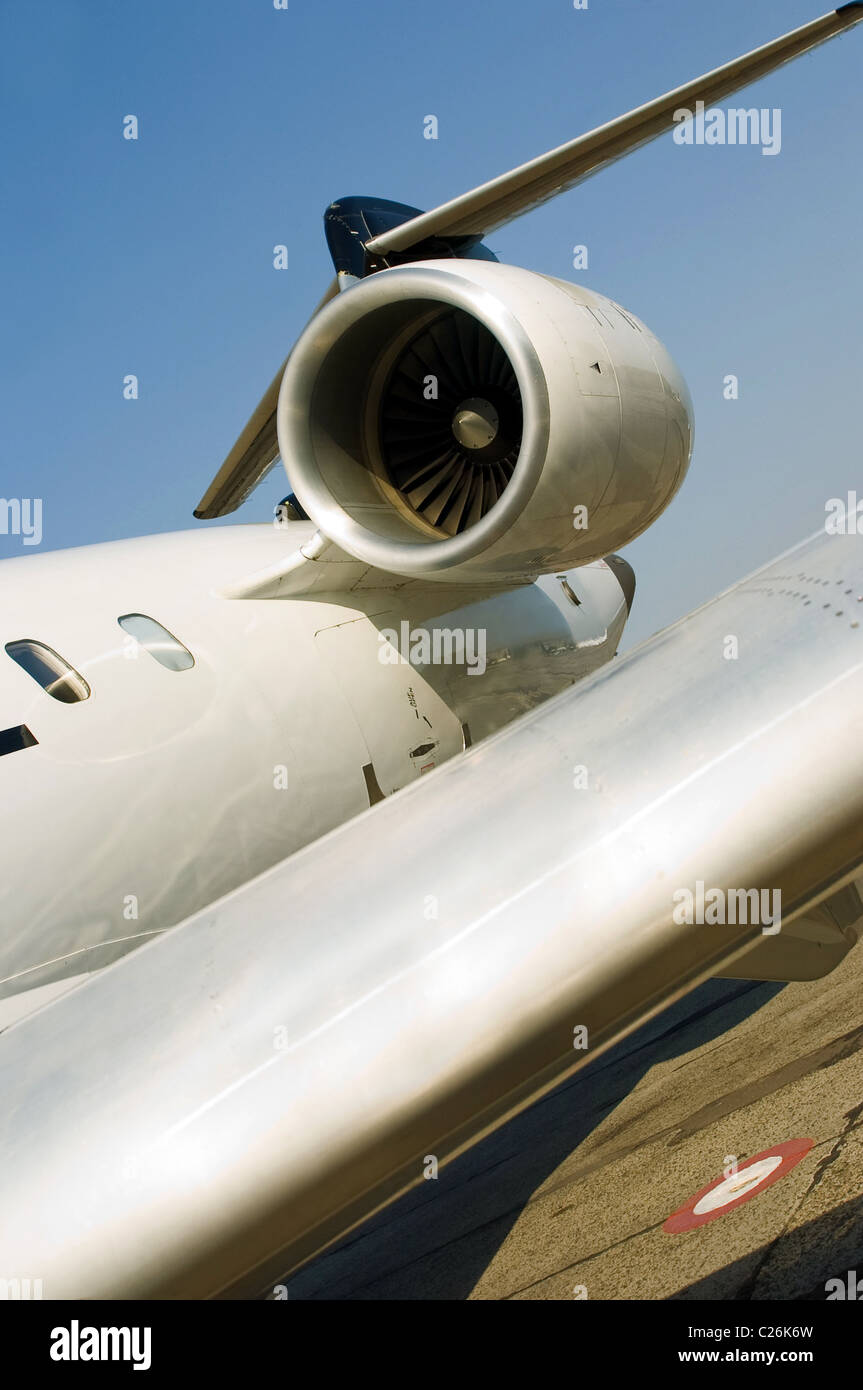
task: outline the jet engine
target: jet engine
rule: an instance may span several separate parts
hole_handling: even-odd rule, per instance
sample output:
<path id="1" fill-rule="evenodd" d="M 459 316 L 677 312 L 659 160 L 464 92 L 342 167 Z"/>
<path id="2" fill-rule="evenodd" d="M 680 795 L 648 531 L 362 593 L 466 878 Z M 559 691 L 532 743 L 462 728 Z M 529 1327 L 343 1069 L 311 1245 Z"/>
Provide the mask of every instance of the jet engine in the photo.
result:
<path id="1" fill-rule="evenodd" d="M 373 566 L 405 576 L 479 582 L 534 576 L 591 562 L 630 543 L 664 510 L 684 480 L 692 450 L 692 413 L 686 385 L 668 354 L 643 323 L 608 299 L 574 285 L 491 260 L 427 260 L 378 272 L 346 289 L 321 310 L 299 339 L 284 372 L 277 411 L 278 443 L 295 494 L 321 531 L 347 553 Z"/>

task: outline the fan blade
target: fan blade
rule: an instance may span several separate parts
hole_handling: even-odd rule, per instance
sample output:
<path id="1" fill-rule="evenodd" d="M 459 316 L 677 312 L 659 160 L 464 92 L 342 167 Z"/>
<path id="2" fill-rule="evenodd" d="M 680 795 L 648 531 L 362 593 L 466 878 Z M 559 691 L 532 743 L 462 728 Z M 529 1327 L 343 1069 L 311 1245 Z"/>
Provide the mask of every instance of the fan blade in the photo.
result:
<path id="1" fill-rule="evenodd" d="M 446 510 L 451 497 L 458 487 L 464 467 L 453 450 L 451 454 L 450 475 L 442 491 L 428 503 L 423 508 L 424 513 L 433 525 L 438 525 L 441 518 Z"/>
<path id="2" fill-rule="evenodd" d="M 479 367 L 478 380 L 485 386 L 492 384 L 491 375 L 495 349 L 498 345 L 497 341 L 491 333 L 483 328 L 478 335 L 478 349 Z"/>
<path id="3" fill-rule="evenodd" d="M 460 351 L 465 367 L 465 381 L 471 383 L 475 387 L 478 380 L 478 371 L 476 357 L 476 330 L 478 326 L 476 320 L 463 313 L 457 313 L 456 318 L 456 328 Z"/>
<path id="4" fill-rule="evenodd" d="M 382 428 L 387 444 L 410 446 L 417 445 L 436 439 L 442 442 L 451 439 L 452 433 L 448 417 L 442 419 L 438 413 L 423 418 L 389 415 L 383 422 Z"/>
<path id="5" fill-rule="evenodd" d="M 451 453 L 441 456 L 439 461 L 440 465 L 425 482 L 406 495 L 412 506 L 418 511 L 423 508 L 427 500 L 431 498 L 447 479 L 451 465 Z"/>
<path id="6" fill-rule="evenodd" d="M 465 370 L 458 339 L 458 335 L 452 315 L 446 315 L 431 326 L 429 330 L 440 356 L 439 370 L 447 372 L 453 384 L 453 393 L 463 399 L 465 392 Z"/>
<path id="7" fill-rule="evenodd" d="M 466 527 L 470 527 L 476 524 L 482 517 L 482 507 L 483 489 L 481 476 L 475 472 L 472 482 Z"/>
<path id="8" fill-rule="evenodd" d="M 447 527 L 453 535 L 461 533 L 464 514 L 474 473 L 471 467 L 465 466 L 462 471 L 462 478 L 459 490 L 453 500 L 447 519 Z"/>
<path id="9" fill-rule="evenodd" d="M 441 449 L 436 454 L 433 460 L 420 463 L 413 460 L 400 465 L 393 469 L 393 474 L 398 486 L 407 497 L 436 471 L 441 461 L 447 456 L 448 450 Z"/>

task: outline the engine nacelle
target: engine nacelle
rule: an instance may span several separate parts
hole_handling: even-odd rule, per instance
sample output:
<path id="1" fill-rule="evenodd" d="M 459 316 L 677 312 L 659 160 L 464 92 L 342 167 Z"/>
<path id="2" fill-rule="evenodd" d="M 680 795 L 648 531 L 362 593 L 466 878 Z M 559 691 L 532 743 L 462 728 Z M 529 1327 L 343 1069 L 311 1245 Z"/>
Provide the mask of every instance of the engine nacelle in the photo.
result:
<path id="1" fill-rule="evenodd" d="M 299 339 L 284 373 L 277 414 L 280 451 L 299 501 L 324 534 L 353 556 L 388 572 L 445 580 L 522 578 L 588 563 L 628 544 L 662 512 L 683 482 L 692 450 L 692 411 L 685 383 L 664 348 L 638 319 L 603 297 L 565 282 L 495 262 L 441 259 L 378 272 L 339 295 L 319 313 Z"/>

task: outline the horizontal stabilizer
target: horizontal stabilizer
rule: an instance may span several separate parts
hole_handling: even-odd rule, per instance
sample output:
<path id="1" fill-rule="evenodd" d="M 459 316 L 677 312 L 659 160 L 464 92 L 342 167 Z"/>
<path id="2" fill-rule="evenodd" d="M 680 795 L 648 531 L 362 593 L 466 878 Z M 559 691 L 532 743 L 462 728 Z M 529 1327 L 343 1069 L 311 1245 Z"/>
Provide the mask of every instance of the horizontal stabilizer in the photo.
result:
<path id="1" fill-rule="evenodd" d="M 199 519 L 214 519 L 236 510 L 264 477 L 279 457 L 276 423 L 276 410 L 282 377 L 287 363 L 287 357 L 281 365 L 258 405 L 193 513 Z M 312 318 L 338 293 L 338 282 L 334 279 L 313 313 Z"/>
<path id="2" fill-rule="evenodd" d="M 486 235 L 568 189 L 672 128 L 675 113 L 685 107 L 693 110 L 698 99 L 707 105 L 718 102 L 823 42 L 845 31 L 863 19 L 863 2 L 846 5 L 546 153 L 430 211 L 390 229 L 366 243 L 368 252 L 380 256 L 404 251 L 433 236 Z"/>

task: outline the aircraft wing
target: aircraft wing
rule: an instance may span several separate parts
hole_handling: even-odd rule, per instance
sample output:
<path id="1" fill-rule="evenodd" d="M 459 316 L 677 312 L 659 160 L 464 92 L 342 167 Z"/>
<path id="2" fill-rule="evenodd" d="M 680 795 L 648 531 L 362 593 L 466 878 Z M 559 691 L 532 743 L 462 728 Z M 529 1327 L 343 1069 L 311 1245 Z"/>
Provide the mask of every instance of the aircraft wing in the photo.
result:
<path id="1" fill-rule="evenodd" d="M 435 208 L 384 232 L 367 243 L 367 251 L 378 256 L 405 251 L 429 238 L 471 234 L 483 236 L 567 190 L 673 127 L 675 112 L 685 107 L 694 111 L 698 99 L 708 105 L 720 101 L 863 20 L 863 3 L 850 3 L 740 57 Z"/>
<path id="2" fill-rule="evenodd" d="M 863 864 L 863 556 L 858 537 L 820 534 L 615 663 L 256 879 L 0 1035 L 2 1182 L 0 1186 L 0 1270 L 40 1272 L 46 1298 L 245 1296 L 261 1293 L 421 1178 L 431 1155 L 443 1164 L 671 1001 L 764 943 L 783 949 L 782 926 L 841 896 Z M 767 894 L 771 912 L 734 926 L 681 918 L 680 897 L 706 889 L 729 901 L 737 890 Z"/>

